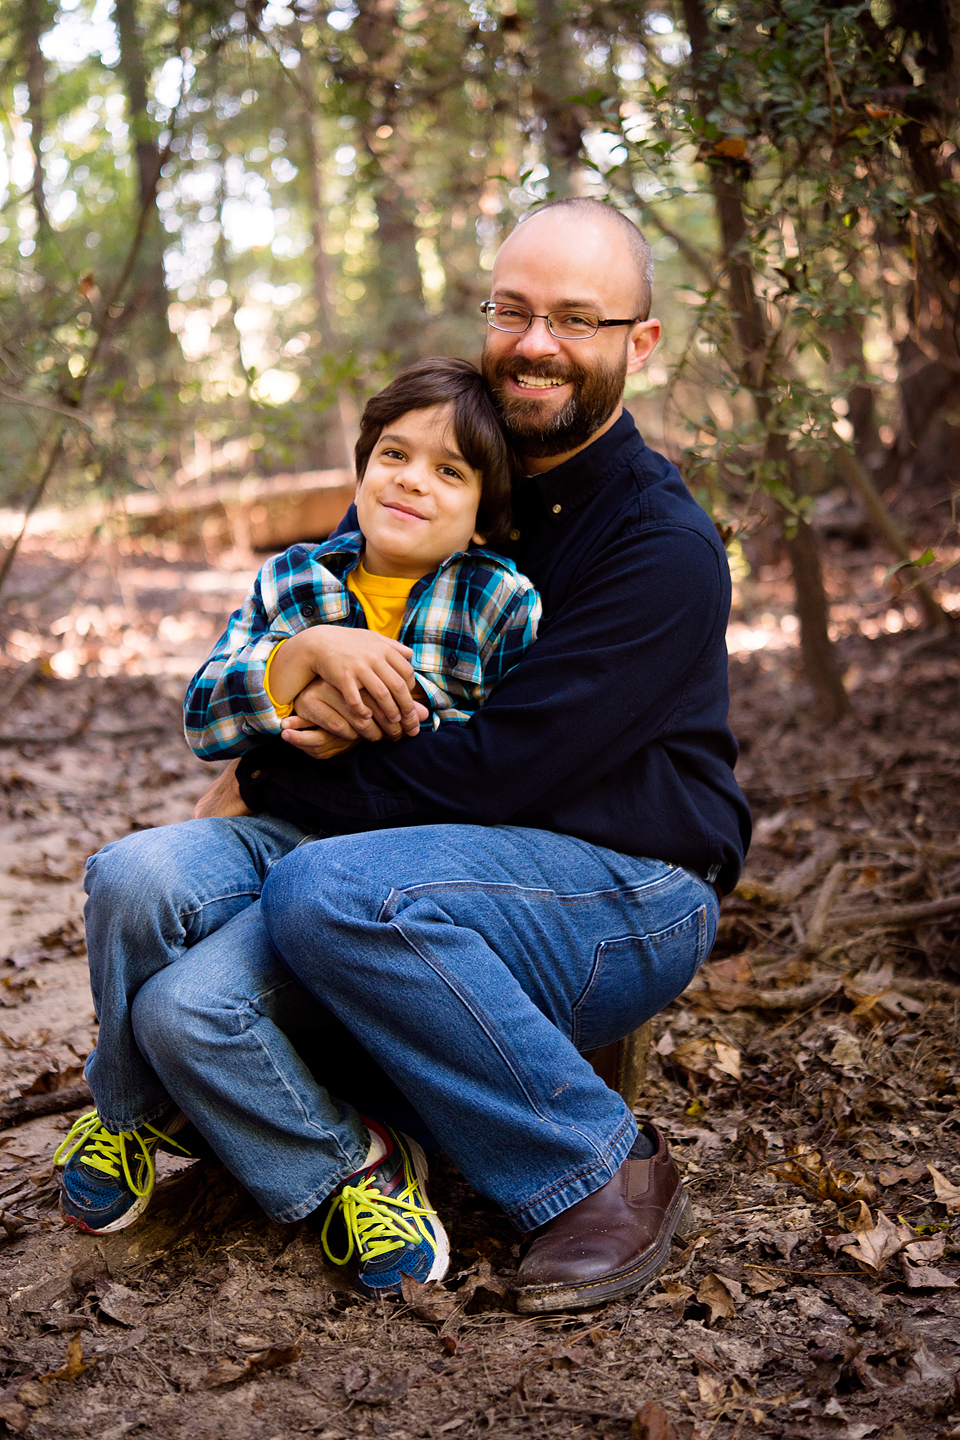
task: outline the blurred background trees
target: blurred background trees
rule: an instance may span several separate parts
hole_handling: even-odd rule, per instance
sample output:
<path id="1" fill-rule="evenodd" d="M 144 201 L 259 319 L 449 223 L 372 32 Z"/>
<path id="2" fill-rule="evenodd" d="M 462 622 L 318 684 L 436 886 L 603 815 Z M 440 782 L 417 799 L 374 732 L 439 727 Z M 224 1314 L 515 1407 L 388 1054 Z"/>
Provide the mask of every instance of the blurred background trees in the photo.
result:
<path id="1" fill-rule="evenodd" d="M 17 507 L 195 485 L 211 478 L 345 465 L 360 404 L 399 365 L 429 352 L 477 356 L 483 335 L 477 308 L 498 242 L 521 214 L 549 197 L 580 193 L 611 199 L 646 228 L 657 260 L 656 304 L 666 335 L 651 364 L 630 383 L 629 402 L 650 442 L 670 453 L 719 524 L 739 570 L 789 556 L 806 667 L 823 714 L 835 718 L 846 708 L 816 536 L 822 516 L 866 530 L 888 551 L 908 624 L 945 622 L 936 586 L 953 553 L 960 458 L 960 169 L 957 156 L 960 12 L 934 3 L 749 0 L 332 0 L 332 6 L 258 0 L 9 0 L 0 52 L 3 122 L 0 191 L 0 504 Z"/>

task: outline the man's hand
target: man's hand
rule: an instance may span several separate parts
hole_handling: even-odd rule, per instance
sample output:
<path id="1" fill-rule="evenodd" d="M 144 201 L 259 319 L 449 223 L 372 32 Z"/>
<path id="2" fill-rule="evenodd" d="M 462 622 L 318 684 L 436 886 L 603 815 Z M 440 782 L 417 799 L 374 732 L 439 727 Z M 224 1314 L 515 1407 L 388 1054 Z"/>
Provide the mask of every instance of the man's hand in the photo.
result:
<path id="1" fill-rule="evenodd" d="M 194 819 L 206 818 L 240 816 L 252 814 L 241 797 L 236 774 L 239 758 L 231 762 L 221 774 L 217 777 L 199 799 L 192 814 Z"/>
<path id="2" fill-rule="evenodd" d="M 351 739 L 343 738 L 325 729 L 320 728 L 294 714 L 281 722 L 283 738 L 315 759 L 326 760 L 346 752 L 359 742 L 357 738 Z"/>

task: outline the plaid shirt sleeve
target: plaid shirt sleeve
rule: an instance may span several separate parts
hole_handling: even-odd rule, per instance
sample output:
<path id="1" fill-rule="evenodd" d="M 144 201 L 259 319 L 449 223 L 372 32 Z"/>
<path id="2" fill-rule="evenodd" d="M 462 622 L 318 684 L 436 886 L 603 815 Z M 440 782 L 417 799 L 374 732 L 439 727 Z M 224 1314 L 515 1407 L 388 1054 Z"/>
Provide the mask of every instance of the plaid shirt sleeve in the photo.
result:
<path id="1" fill-rule="evenodd" d="M 418 679 L 431 704 L 434 725 L 464 723 L 485 703 L 495 686 L 520 660 L 535 640 L 542 606 L 534 585 L 508 562 L 485 555 L 439 579 L 416 638 L 404 637 L 414 647 L 414 663 Z"/>
<path id="2" fill-rule="evenodd" d="M 266 735 L 279 735 L 282 726 L 264 684 L 267 661 L 276 645 L 313 624 L 339 619 L 338 601 L 343 589 L 340 581 L 310 555 L 314 547 L 296 546 L 264 565 L 242 607 L 231 615 L 225 632 L 187 689 L 184 708 L 185 739 L 200 759 L 232 758 L 241 755 Z M 309 618 L 305 618 L 301 607 L 305 604 Z"/>

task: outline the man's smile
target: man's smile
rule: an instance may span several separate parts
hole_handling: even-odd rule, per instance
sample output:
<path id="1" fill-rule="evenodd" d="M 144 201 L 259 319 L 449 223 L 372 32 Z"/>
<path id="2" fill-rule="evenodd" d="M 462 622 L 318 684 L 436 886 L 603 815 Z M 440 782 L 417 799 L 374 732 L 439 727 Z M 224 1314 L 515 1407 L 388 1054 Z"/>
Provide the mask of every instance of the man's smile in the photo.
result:
<path id="1" fill-rule="evenodd" d="M 520 388 L 529 389 L 544 389 L 557 388 L 569 382 L 559 378 L 543 378 L 531 375 L 520 375 L 511 377 Z"/>

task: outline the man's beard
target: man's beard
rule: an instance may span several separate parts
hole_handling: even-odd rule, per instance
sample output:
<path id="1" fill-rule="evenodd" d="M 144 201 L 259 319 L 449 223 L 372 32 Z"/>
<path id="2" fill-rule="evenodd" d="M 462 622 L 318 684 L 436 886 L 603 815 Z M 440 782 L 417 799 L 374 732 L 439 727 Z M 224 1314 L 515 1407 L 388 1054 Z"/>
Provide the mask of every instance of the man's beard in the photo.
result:
<path id="1" fill-rule="evenodd" d="M 530 458 L 550 458 L 582 447 L 608 419 L 622 399 L 627 371 L 626 346 L 620 359 L 612 365 L 597 361 L 589 368 L 574 361 L 544 360 L 540 362 L 529 362 L 515 356 L 497 357 L 485 351 L 481 359 L 481 367 L 496 404 L 505 435 L 521 454 Z M 534 398 L 526 399 L 507 392 L 505 382 L 508 377 L 517 378 L 523 375 L 545 379 L 560 379 L 572 382 L 573 394 L 559 409 L 549 412 L 543 401 Z"/>

